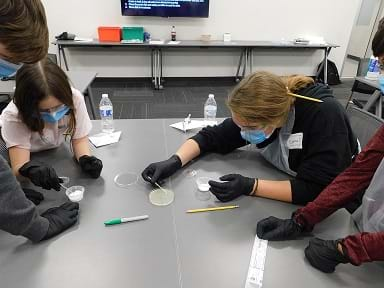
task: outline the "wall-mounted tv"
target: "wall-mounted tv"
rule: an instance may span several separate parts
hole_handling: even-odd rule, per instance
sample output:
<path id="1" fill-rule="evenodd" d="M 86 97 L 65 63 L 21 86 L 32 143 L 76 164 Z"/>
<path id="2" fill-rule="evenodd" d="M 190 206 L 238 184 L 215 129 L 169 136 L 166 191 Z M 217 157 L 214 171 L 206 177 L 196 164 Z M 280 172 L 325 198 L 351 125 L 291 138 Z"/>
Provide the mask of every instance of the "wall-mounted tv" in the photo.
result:
<path id="1" fill-rule="evenodd" d="M 127 16 L 148 16 L 171 17 L 194 17 L 207 18 L 209 15 L 209 0 L 121 0 L 122 15 Z"/>

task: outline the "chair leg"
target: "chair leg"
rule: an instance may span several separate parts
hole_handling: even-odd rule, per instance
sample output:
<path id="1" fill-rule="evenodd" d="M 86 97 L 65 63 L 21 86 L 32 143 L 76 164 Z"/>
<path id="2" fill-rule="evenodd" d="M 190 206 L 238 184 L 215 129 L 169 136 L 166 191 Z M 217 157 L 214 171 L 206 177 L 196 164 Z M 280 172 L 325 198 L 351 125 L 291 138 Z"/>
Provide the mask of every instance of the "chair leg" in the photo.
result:
<path id="1" fill-rule="evenodd" d="M 353 94 L 353 90 L 352 90 L 347 102 L 346 107 L 345 105 L 345 109 L 347 109 L 349 104 L 350 104 L 350 103 L 352 99 Z"/>

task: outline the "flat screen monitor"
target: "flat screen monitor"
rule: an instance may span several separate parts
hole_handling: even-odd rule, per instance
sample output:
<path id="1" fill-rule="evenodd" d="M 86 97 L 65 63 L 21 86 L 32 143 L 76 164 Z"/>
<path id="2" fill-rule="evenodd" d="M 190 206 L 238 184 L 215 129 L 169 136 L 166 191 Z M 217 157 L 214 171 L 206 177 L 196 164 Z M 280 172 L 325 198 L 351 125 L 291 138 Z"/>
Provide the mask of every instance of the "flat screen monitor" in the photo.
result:
<path id="1" fill-rule="evenodd" d="M 207 18 L 209 15 L 209 0 L 121 0 L 122 15 L 127 16 L 148 16 L 171 17 L 194 17 Z"/>

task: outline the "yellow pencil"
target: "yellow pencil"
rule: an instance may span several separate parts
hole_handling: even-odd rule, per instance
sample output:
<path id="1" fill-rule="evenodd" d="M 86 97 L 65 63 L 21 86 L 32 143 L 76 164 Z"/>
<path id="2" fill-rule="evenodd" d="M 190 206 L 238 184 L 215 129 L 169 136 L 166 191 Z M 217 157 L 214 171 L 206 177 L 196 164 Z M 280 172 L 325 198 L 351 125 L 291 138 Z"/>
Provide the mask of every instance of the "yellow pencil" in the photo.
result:
<path id="1" fill-rule="evenodd" d="M 239 208 L 239 206 L 238 205 L 235 205 L 231 206 L 225 206 L 217 207 L 207 208 L 197 209 L 187 210 L 187 213 L 195 213 L 202 212 L 217 211 L 231 209 Z"/>
<path id="2" fill-rule="evenodd" d="M 300 98 L 311 101 L 322 103 L 324 101 L 314 98 L 305 96 L 292 93 L 287 93 L 291 96 L 298 98 Z"/>

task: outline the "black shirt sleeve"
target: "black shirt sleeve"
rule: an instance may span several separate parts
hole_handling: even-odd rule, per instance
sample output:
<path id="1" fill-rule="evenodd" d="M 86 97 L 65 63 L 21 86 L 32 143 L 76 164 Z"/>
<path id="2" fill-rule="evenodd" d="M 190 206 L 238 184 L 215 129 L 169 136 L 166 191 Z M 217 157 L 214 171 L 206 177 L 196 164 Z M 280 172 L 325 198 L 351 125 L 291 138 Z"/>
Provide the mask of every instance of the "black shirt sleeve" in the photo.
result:
<path id="1" fill-rule="evenodd" d="M 245 140 L 242 138 L 240 133 L 241 129 L 233 122 L 232 118 L 228 118 L 220 124 L 212 127 L 210 126 L 202 129 L 199 133 L 194 136 L 190 138 L 198 143 L 201 153 L 202 154 L 208 152 L 215 152 L 219 153 L 224 154 L 228 153 L 247 144 Z"/>
<path id="2" fill-rule="evenodd" d="M 300 164 L 298 165 L 296 178 L 291 180 L 292 200 L 294 204 L 305 204 L 315 199 L 325 187 L 331 183 L 334 178 L 348 167 L 352 162 L 352 158 L 356 149 L 357 144 L 356 139 L 351 133 L 349 123 L 344 113 L 338 110 L 341 108 L 330 102 L 320 104 L 324 105 L 320 111 L 315 116 L 310 126 L 311 130 L 303 136 L 307 137 L 305 147 L 303 143 L 304 155 Z"/>

